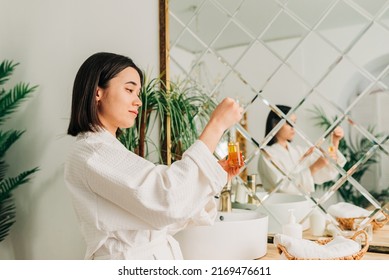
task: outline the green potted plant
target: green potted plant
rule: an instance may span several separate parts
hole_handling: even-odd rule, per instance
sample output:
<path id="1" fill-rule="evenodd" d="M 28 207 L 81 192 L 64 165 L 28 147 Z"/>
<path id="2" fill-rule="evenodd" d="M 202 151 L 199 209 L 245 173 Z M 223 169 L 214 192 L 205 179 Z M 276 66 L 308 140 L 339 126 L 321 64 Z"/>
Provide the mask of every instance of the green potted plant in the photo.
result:
<path id="1" fill-rule="evenodd" d="M 209 119 L 209 116 L 216 106 L 216 104 L 199 86 L 186 83 L 171 83 L 168 90 L 159 77 L 150 80 L 146 77 L 141 91 L 142 105 L 139 111 L 136 125 L 131 128 L 123 130 L 120 139 L 127 148 L 141 156 L 148 158 L 151 145 L 158 151 L 159 164 L 164 161 L 165 148 L 168 132 L 171 136 L 171 148 L 172 162 L 181 158 L 183 152 L 193 144 Z M 152 128 L 156 125 L 159 126 L 158 144 L 153 141 L 150 136 Z M 168 119 L 170 119 L 171 126 L 168 125 Z"/>
<path id="2" fill-rule="evenodd" d="M 15 222 L 16 216 L 15 204 L 12 195 L 12 191 L 19 186 L 29 181 L 31 175 L 39 170 L 37 167 L 22 172 L 18 175 L 14 177 L 7 177 L 7 172 L 8 166 L 5 160 L 5 155 L 8 149 L 22 136 L 25 131 L 23 130 L 0 130 L 0 242 L 4 240 L 8 235 L 11 227 Z M 20 103 L 28 97 L 38 86 L 31 86 L 27 83 L 21 82 L 15 85 L 12 89 L 6 90 L 3 86 L 10 78 L 15 69 L 18 64 L 8 60 L 4 60 L 0 65 L 0 86 L 2 86 L 0 90 L 0 125 L 3 125 L 6 119 L 8 119 L 11 114 L 15 112 Z"/>

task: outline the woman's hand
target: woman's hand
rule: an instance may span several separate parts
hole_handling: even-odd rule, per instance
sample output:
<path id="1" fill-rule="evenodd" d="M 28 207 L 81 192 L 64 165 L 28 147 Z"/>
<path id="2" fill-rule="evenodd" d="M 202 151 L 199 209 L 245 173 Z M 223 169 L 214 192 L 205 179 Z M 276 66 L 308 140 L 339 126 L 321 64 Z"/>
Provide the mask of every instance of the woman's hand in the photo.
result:
<path id="1" fill-rule="evenodd" d="M 217 145 L 225 130 L 231 127 L 235 124 L 239 122 L 242 117 L 243 112 L 243 108 L 236 102 L 231 98 L 224 98 L 215 109 L 211 115 L 208 123 L 201 134 L 199 138 L 202 142 L 204 142 L 212 153 L 215 151 Z"/>
<path id="2" fill-rule="evenodd" d="M 210 117 L 209 123 L 216 126 L 224 131 L 228 129 L 238 122 L 239 122 L 242 117 L 243 112 L 243 108 L 235 101 L 231 98 L 225 98 L 220 102 L 212 113 Z"/>
<path id="3" fill-rule="evenodd" d="M 222 167 L 228 174 L 228 180 L 230 180 L 235 176 L 239 174 L 240 168 L 244 166 L 244 158 L 242 154 L 243 153 L 240 153 L 241 161 L 241 165 L 237 167 L 232 167 L 230 166 L 227 158 L 218 161 L 218 162 Z"/>
<path id="4" fill-rule="evenodd" d="M 332 133 L 331 136 L 331 145 L 328 150 L 329 154 L 330 157 L 336 161 L 337 161 L 337 153 L 339 145 L 340 140 L 344 137 L 344 132 L 342 128 L 340 127 L 336 127 Z"/>
<path id="5" fill-rule="evenodd" d="M 338 126 L 339 127 L 336 127 L 332 133 L 332 144 L 336 147 L 340 146 L 339 145 L 340 140 L 344 137 L 344 132 L 342 128 Z"/>

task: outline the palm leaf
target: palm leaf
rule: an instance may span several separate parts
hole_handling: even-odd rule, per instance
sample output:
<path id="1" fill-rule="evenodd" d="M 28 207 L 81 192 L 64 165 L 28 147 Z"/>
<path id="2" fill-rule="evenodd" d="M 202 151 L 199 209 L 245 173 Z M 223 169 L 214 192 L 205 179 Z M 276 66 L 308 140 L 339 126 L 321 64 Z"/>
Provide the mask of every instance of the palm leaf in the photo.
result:
<path id="1" fill-rule="evenodd" d="M 13 113 L 23 100 L 27 98 L 28 95 L 34 91 L 38 87 L 36 86 L 31 86 L 27 83 L 18 83 L 18 84 L 14 86 L 11 90 L 8 91 L 3 93 L 0 97 L 0 124 L 3 124 L 9 114 Z"/>
<path id="2" fill-rule="evenodd" d="M 0 242 L 4 240 L 9 233 L 11 226 L 15 223 L 16 219 L 16 211 L 14 202 L 12 196 L 7 197 L 7 198 L 0 202 Z"/>
<path id="3" fill-rule="evenodd" d="M 308 109 L 308 111 L 314 114 L 313 118 L 316 122 L 315 124 L 320 127 L 329 128 L 331 125 L 336 119 L 336 117 L 335 117 L 332 122 L 331 119 L 327 117 L 324 111 L 321 107 L 315 105 L 313 108 L 314 109 Z"/>
<path id="4" fill-rule="evenodd" d="M 8 149 L 19 139 L 24 132 L 25 131 L 21 131 L 12 130 L 4 132 L 0 131 L 0 158 L 2 158 L 5 154 Z"/>
<path id="5" fill-rule="evenodd" d="M 139 111 L 136 127 L 125 130 L 119 139 L 129 150 L 136 151 L 140 145 L 145 144 L 145 150 L 148 151 L 150 146 L 156 147 L 156 144 L 148 136 L 154 126 L 159 123 L 159 139 L 160 143 L 166 143 L 167 127 L 166 120 L 169 115 L 171 123 L 171 153 L 175 156 L 173 160 L 178 159 L 187 148 L 194 143 L 208 120 L 210 114 L 216 106 L 211 100 L 206 93 L 202 92 L 195 86 L 189 86 L 186 84 L 179 84 L 171 83 L 168 92 L 160 77 L 148 80 L 146 76 L 144 85 L 141 92 L 142 102 L 142 106 Z M 158 157 L 162 159 L 162 154 L 166 152 L 166 147 L 162 147 L 158 149 L 159 154 Z M 139 137 L 141 132 L 147 137 Z"/>
<path id="6" fill-rule="evenodd" d="M 22 135 L 25 131 L 13 130 L 4 131 L 0 131 L 0 242 L 4 240 L 9 233 L 11 226 L 15 223 L 16 215 L 15 205 L 12 196 L 12 191 L 21 185 L 29 181 L 31 175 L 39 170 L 37 167 L 21 173 L 17 176 L 12 178 L 6 178 L 8 165 L 3 158 L 6 152 Z M 36 86 L 31 86 L 27 83 L 19 83 L 9 90 L 2 88 L 0 90 L 0 125 L 4 123 L 8 116 L 14 112 L 24 99 L 38 87 Z M 11 61 L 5 60 L 0 65 L 0 85 L 5 84 L 9 79 L 18 63 L 14 63 Z"/>
<path id="7" fill-rule="evenodd" d="M 13 72 L 15 68 L 19 63 L 14 63 L 13 61 L 5 60 L 0 64 L 0 85 L 1 85 L 8 81 Z"/>
<path id="8" fill-rule="evenodd" d="M 4 179 L 8 166 L 4 160 L 0 160 L 0 181 Z"/>
<path id="9" fill-rule="evenodd" d="M 0 183 L 0 201 L 9 197 L 10 192 L 17 188 L 19 186 L 23 184 L 28 182 L 30 178 L 28 177 L 39 170 L 40 169 L 36 167 L 27 171 L 25 171 L 21 173 L 17 176 L 12 178 L 3 179 Z"/>

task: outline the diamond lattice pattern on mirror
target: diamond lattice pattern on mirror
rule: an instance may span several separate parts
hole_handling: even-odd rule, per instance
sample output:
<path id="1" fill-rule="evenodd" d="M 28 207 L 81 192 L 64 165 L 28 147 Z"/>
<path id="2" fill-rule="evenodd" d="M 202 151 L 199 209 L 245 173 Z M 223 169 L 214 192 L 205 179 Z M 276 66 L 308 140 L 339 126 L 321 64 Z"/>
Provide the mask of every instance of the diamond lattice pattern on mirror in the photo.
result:
<path id="1" fill-rule="evenodd" d="M 291 0 L 287 1 L 267 0 L 193 0 L 189 1 L 169 0 L 170 42 L 170 80 L 182 81 L 199 86 L 217 102 L 228 96 L 237 99 L 246 107 L 247 126 L 237 125 L 237 133 L 246 140 L 246 172 L 258 173 L 259 159 L 263 158 L 270 169 L 274 169 L 280 175 L 264 197 L 252 192 L 258 201 L 258 207 L 263 207 L 270 215 L 275 216 L 265 202 L 275 193 L 292 186 L 293 192 L 307 198 L 312 206 L 311 210 L 318 208 L 326 214 L 329 207 L 338 201 L 346 201 L 370 210 L 370 215 L 359 224 L 360 228 L 383 214 L 389 215 L 389 208 L 383 205 L 389 195 L 389 173 L 385 168 L 389 163 L 389 127 L 386 121 L 389 117 L 387 107 L 389 103 L 389 10 L 389 1 L 383 0 L 366 1 L 360 0 Z M 301 147 L 301 155 L 292 167 L 281 163 L 278 157 L 265 148 L 285 124 L 293 126 L 295 133 L 293 141 Z M 307 189 L 295 175 L 302 172 L 313 158 L 326 158 L 333 175 L 330 181 L 316 182 L 314 191 Z M 339 127 L 345 132 L 338 148 L 346 162 L 331 157 L 333 131 Z M 265 121 L 271 110 L 282 120 L 265 136 Z M 226 156 L 224 137 L 218 148 L 219 157 Z M 292 108 L 286 113 L 279 109 L 278 104 L 288 105 Z M 303 223 L 309 218 L 310 211 L 299 220 Z M 274 217 L 281 225 L 284 221 L 279 217 Z M 241 184 L 245 184 L 245 180 L 239 179 Z"/>

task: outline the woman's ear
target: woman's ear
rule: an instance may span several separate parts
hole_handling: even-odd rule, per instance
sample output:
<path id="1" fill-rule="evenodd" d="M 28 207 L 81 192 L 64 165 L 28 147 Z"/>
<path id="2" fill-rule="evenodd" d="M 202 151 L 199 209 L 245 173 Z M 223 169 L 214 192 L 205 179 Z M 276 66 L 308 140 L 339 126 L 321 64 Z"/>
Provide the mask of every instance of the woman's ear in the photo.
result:
<path id="1" fill-rule="evenodd" d="M 97 102 L 99 102 L 101 99 L 103 95 L 103 91 L 102 88 L 98 87 L 97 87 L 95 95 L 96 101 Z"/>

